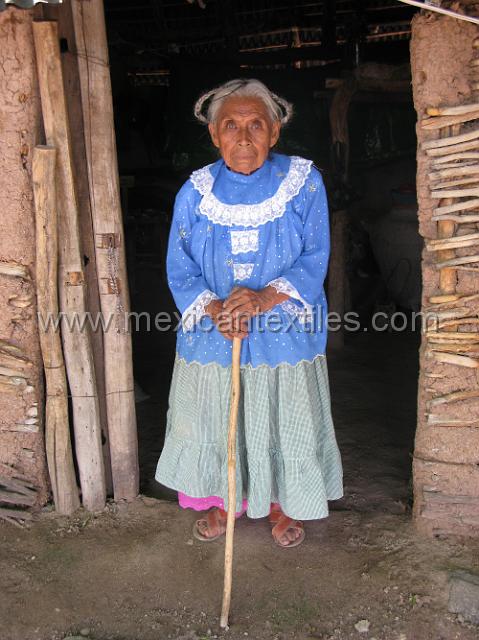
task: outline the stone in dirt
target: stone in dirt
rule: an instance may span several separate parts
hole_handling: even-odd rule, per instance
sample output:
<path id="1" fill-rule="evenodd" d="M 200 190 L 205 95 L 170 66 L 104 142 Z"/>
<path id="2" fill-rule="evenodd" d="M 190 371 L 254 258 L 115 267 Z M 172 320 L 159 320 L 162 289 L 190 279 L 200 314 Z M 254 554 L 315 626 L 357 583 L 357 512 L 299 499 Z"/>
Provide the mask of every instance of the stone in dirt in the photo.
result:
<path id="1" fill-rule="evenodd" d="M 479 624 L 479 575 L 462 570 L 458 570 L 451 573 L 450 578 L 450 587 L 448 607 L 450 612 L 461 614 L 465 620 Z"/>
<path id="2" fill-rule="evenodd" d="M 354 626 L 356 630 L 360 633 L 366 633 L 369 631 L 370 623 L 367 619 L 362 619 L 357 622 Z"/>

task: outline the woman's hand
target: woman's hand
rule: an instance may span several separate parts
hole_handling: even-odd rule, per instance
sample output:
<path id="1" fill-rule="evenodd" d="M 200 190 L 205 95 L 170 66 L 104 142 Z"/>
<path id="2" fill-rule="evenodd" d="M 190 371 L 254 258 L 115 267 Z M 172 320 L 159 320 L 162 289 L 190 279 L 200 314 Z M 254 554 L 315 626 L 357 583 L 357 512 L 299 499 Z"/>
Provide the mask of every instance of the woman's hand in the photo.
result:
<path id="1" fill-rule="evenodd" d="M 276 305 L 283 302 L 289 298 L 288 294 L 280 293 L 272 286 L 267 286 L 264 289 L 257 291 L 244 287 L 235 287 L 229 297 L 224 301 L 223 310 L 232 315 L 235 320 L 242 319 L 247 319 L 268 311 Z"/>
<path id="2" fill-rule="evenodd" d="M 224 309 L 224 301 L 216 299 L 211 302 L 206 306 L 205 311 L 212 319 L 217 328 L 224 337 L 229 340 L 233 340 L 234 337 L 245 338 L 248 334 L 248 318 L 234 318 L 233 315 Z"/>

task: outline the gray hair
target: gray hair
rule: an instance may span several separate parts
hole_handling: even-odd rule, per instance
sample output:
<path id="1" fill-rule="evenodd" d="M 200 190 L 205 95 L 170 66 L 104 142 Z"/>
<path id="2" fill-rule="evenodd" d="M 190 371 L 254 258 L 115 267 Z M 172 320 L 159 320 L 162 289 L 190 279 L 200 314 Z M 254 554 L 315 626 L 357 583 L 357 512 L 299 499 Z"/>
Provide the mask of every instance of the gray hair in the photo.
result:
<path id="1" fill-rule="evenodd" d="M 281 97 L 270 91 L 266 85 L 259 80 L 255 79 L 236 79 L 227 82 L 203 94 L 197 101 L 194 108 L 194 114 L 197 119 L 204 124 L 212 123 L 216 120 L 219 110 L 226 99 L 232 96 L 237 97 L 254 97 L 262 100 L 273 122 L 278 121 L 283 125 L 287 124 L 290 120 L 293 114 L 293 108 L 291 104 Z M 205 116 L 204 111 L 205 104 L 209 101 Z"/>

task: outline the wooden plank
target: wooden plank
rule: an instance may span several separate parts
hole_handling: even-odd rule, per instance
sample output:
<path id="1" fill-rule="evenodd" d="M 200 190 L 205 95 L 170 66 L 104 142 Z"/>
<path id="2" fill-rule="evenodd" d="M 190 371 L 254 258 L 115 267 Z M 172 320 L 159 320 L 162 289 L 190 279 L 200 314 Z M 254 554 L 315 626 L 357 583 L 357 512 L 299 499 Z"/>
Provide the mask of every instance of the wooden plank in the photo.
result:
<path id="1" fill-rule="evenodd" d="M 80 239 L 82 255 L 86 256 L 84 267 L 84 273 L 87 284 L 87 307 L 93 317 L 98 317 L 101 311 L 92 216 L 91 209 L 81 96 L 81 92 L 71 4 L 71 0 L 64 0 L 62 5 L 44 5 L 41 10 L 45 19 L 58 21 L 58 34 L 63 42 L 61 57 L 69 121 L 76 124 L 70 129 L 73 165 L 78 198 Z M 97 393 L 99 402 L 106 486 L 108 495 L 113 495 L 105 387 L 103 331 L 100 324 L 97 329 L 91 331 L 91 336 L 96 377 Z"/>
<path id="2" fill-rule="evenodd" d="M 115 318 L 116 322 L 109 323 L 104 335 L 105 376 L 108 422 L 114 493 L 115 499 L 132 499 L 137 496 L 139 489 L 138 447 L 135 410 L 131 336 L 124 321 L 124 316 L 130 309 L 126 268 L 124 235 L 121 210 L 110 74 L 103 3 L 102 0 L 93 0 L 86 2 L 72 0 L 72 10 L 80 77 L 86 148 L 89 172 L 90 192 L 92 196 L 92 214 L 99 281 L 113 282 L 114 286 L 100 296 L 101 309 L 106 318 Z"/>
<path id="3" fill-rule="evenodd" d="M 60 336 L 53 326 L 39 323 L 40 340 L 46 383 L 45 436 L 48 467 L 56 511 L 62 514 L 72 514 L 80 505 L 73 461 L 69 424 L 66 375 Z M 36 259 L 37 311 L 46 321 L 49 315 L 56 318 L 58 312 L 58 243 L 57 220 L 56 181 L 55 175 L 56 155 L 56 148 L 36 146 L 33 155 L 33 185 L 36 215 Z"/>
<path id="4" fill-rule="evenodd" d="M 91 511 L 102 510 L 107 502 L 101 441 L 101 429 L 91 340 L 88 323 L 82 329 L 76 321 L 86 317 L 86 294 L 79 237 L 78 206 L 73 171 L 69 125 L 64 90 L 57 27 L 55 22 L 35 22 L 33 26 L 44 125 L 47 143 L 57 148 L 57 196 L 59 220 L 59 278 L 60 308 L 73 324 L 69 327 L 62 325 L 62 337 L 66 367 L 72 400 L 75 441 L 75 451 L 78 464 L 83 505 Z"/>

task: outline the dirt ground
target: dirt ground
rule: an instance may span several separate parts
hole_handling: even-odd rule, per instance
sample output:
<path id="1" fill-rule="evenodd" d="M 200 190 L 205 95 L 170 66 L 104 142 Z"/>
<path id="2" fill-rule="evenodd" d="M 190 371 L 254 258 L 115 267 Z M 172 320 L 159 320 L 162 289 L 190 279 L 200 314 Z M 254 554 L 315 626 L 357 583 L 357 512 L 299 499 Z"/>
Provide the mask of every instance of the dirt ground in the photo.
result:
<path id="1" fill-rule="evenodd" d="M 410 517 L 409 479 L 414 430 L 417 371 L 417 335 L 357 335 L 340 354 L 329 357 L 334 416 L 345 470 L 345 498 L 332 504 L 329 519 L 307 523 L 305 544 L 294 550 L 280 550 L 272 542 L 267 521 L 242 518 L 237 522 L 231 626 L 227 632 L 219 629 L 223 571 L 223 540 L 205 544 L 192 539 L 191 531 L 195 514 L 180 510 L 174 501 L 153 497 L 152 469 L 156 458 L 165 392 L 153 393 L 154 382 L 146 390 L 153 396 L 139 407 L 142 442 L 143 491 L 149 492 L 130 504 L 111 504 L 96 517 L 81 510 L 71 518 L 59 517 L 47 506 L 28 530 L 0 524 L 0 593 L 0 640 L 57 640 L 80 634 L 93 640 L 204 640 L 208 638 L 305 639 L 339 640 L 349 638 L 385 640 L 477 640 L 478 628 L 447 612 L 448 573 L 455 569 L 479 570 L 479 543 L 420 538 L 415 532 Z"/>

